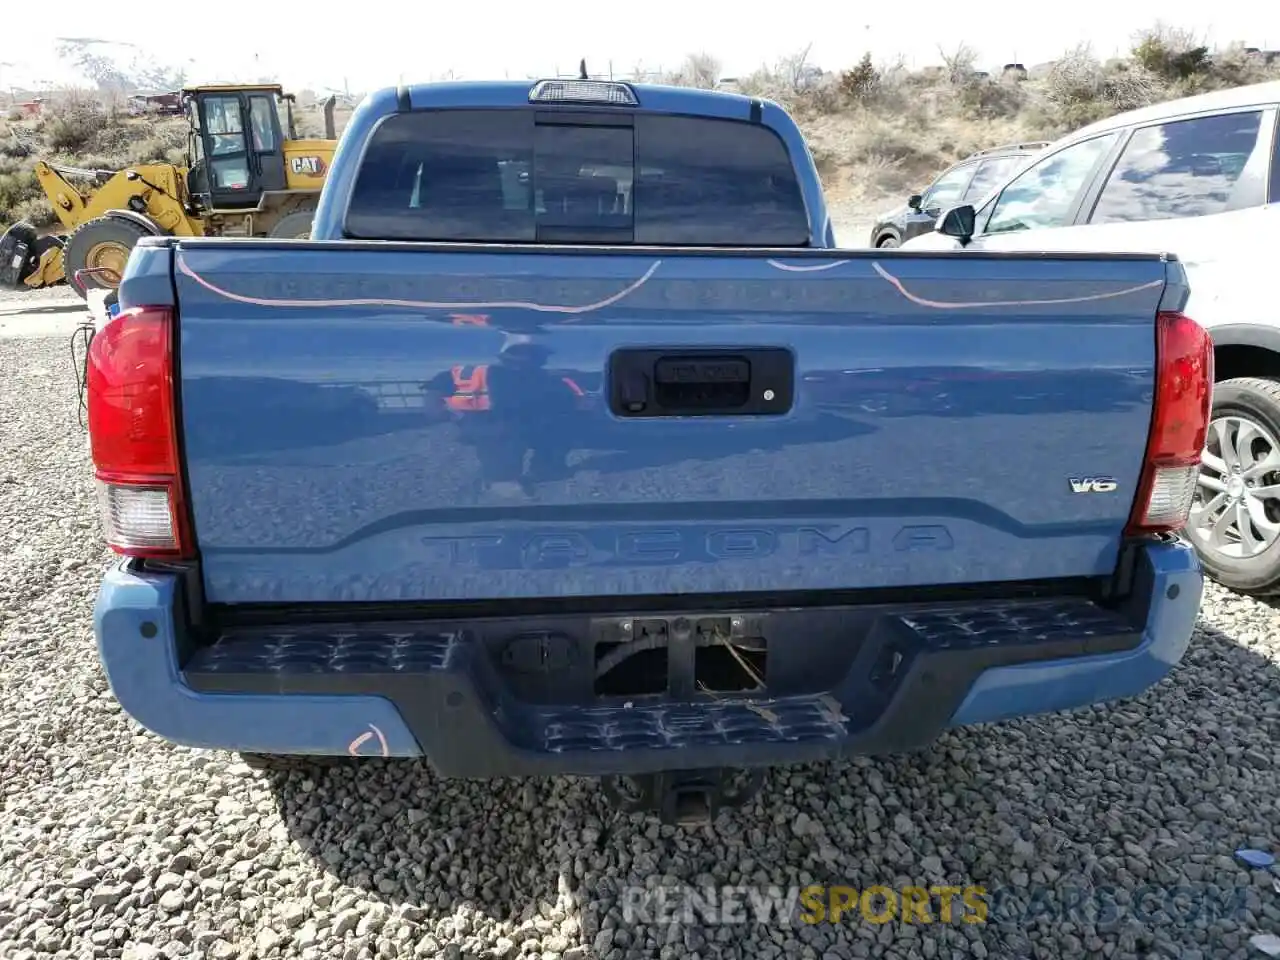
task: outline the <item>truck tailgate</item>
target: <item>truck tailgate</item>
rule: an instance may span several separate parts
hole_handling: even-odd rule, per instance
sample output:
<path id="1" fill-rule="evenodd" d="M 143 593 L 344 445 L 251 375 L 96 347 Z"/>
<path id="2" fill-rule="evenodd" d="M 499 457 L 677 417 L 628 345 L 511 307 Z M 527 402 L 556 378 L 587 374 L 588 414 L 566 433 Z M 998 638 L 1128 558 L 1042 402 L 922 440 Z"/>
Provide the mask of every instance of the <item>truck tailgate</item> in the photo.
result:
<path id="1" fill-rule="evenodd" d="M 1166 284 L 1166 263 L 1157 257 L 906 254 L 876 258 L 872 253 L 484 247 L 426 244 L 182 241 L 171 247 L 178 305 L 180 404 L 187 488 L 208 600 L 220 603 L 468 600 L 883 588 L 1104 575 L 1112 572 L 1139 479 L 1152 410 L 1156 316 Z"/>

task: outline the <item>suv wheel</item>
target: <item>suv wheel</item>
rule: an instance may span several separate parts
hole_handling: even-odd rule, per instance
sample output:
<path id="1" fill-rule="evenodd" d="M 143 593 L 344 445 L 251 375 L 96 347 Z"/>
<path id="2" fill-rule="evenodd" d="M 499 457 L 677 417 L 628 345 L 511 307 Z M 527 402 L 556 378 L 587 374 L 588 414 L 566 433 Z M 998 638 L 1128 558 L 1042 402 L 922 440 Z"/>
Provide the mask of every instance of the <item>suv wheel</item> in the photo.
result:
<path id="1" fill-rule="evenodd" d="M 1241 593 L 1264 596 L 1280 592 L 1280 381 L 1260 378 L 1237 378 L 1214 385 L 1214 402 L 1198 485 L 1185 535 L 1198 552 L 1206 572 L 1213 580 Z"/>

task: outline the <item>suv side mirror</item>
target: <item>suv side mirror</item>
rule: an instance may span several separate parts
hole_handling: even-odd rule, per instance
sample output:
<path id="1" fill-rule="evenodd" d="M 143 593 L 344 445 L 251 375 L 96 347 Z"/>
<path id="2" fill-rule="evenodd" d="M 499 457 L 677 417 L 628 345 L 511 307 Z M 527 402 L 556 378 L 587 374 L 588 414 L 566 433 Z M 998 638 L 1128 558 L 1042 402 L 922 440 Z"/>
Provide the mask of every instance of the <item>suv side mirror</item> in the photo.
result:
<path id="1" fill-rule="evenodd" d="M 948 209 L 942 216 L 935 229 L 940 234 L 960 240 L 961 246 L 966 246 L 971 241 L 976 229 L 976 212 L 972 204 L 962 204 Z"/>
<path id="2" fill-rule="evenodd" d="M 908 199 L 907 204 L 909 208 L 914 211 L 919 212 L 922 204 L 923 198 L 921 194 L 913 194 Z"/>

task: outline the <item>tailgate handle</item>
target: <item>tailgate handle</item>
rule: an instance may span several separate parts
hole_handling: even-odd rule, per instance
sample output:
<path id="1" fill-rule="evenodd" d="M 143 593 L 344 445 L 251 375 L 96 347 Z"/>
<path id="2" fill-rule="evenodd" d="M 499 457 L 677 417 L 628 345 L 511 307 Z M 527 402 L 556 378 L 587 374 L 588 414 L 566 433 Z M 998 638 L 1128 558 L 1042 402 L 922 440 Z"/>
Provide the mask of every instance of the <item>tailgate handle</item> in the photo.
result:
<path id="1" fill-rule="evenodd" d="M 661 384 L 680 384 L 727 385 L 750 384 L 750 364 L 748 360 L 732 357 L 695 357 L 686 358 L 680 357 L 669 357 L 660 359 L 657 364 L 655 374 L 657 382 Z"/>
<path id="2" fill-rule="evenodd" d="M 617 351 L 610 360 L 611 406 L 615 414 L 625 417 L 649 417 L 783 414 L 790 409 L 794 388 L 794 358 L 789 350 L 777 348 L 679 350 L 639 349 Z"/>

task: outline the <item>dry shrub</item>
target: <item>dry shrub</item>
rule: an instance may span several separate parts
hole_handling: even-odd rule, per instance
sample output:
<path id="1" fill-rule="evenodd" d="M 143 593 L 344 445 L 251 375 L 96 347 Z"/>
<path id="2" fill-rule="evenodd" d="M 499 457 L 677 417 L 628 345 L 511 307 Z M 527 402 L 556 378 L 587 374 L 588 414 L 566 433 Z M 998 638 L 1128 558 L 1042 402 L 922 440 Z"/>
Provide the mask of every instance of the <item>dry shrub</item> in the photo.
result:
<path id="1" fill-rule="evenodd" d="M 0 221 L 7 224 L 21 220 L 27 221 L 37 228 L 45 227 L 56 223 L 57 219 L 46 196 L 41 192 L 20 201 L 8 210 L 7 214 L 0 210 Z"/>
<path id="2" fill-rule="evenodd" d="M 855 130 L 827 149 L 841 158 L 839 165 L 845 168 L 856 193 L 900 193 L 913 187 L 924 176 L 947 162 L 933 138 L 923 134 L 913 117 L 882 116 L 878 111 L 864 110 L 857 113 L 859 120 Z"/>
<path id="3" fill-rule="evenodd" d="M 110 174 L 123 169 L 129 165 L 130 159 L 124 156 L 103 154 L 86 154 L 76 158 L 74 169 L 87 172 L 83 175 L 76 173 L 64 173 L 65 177 L 75 183 L 85 182 L 90 185 L 96 182 L 104 182 L 109 178 Z"/>
<path id="4" fill-rule="evenodd" d="M 1133 60 L 1147 72 L 1167 82 L 1181 81 L 1209 71 L 1208 48 L 1192 32 L 1170 26 L 1158 21 L 1154 26 L 1138 32 L 1132 52 Z"/>
<path id="5" fill-rule="evenodd" d="M 6 172 L 0 172 L 0 226 L 6 226 L 12 222 L 24 218 L 22 213 L 29 202 L 43 197 L 43 192 L 32 170 L 26 166 Z"/>
<path id="6" fill-rule="evenodd" d="M 837 79 L 833 77 L 825 77 L 793 96 L 793 102 L 800 110 L 824 114 L 839 114 L 847 111 L 849 104 L 839 87 Z"/>
<path id="7" fill-rule="evenodd" d="M 41 132 L 45 143 L 52 152 L 59 153 L 75 154 L 87 149 L 94 143 L 99 122 L 90 117 L 70 115 L 53 117 L 43 127 Z"/>
<path id="8" fill-rule="evenodd" d="M 840 166 L 840 157 L 834 152 L 827 148 L 813 146 L 810 150 L 815 166 L 824 183 L 838 173 Z"/>
<path id="9" fill-rule="evenodd" d="M 810 61 L 811 44 L 801 50 L 781 58 L 775 67 L 775 71 L 792 93 L 801 93 L 814 85 L 815 80 L 821 78 L 821 71 L 814 68 Z"/>
<path id="10" fill-rule="evenodd" d="M 772 71 L 768 68 L 763 66 L 738 80 L 738 88 L 742 93 L 750 96 L 763 97 L 779 101 L 783 99 L 781 87 Z"/>
<path id="11" fill-rule="evenodd" d="M 972 79 L 976 71 L 977 54 L 971 47 L 962 43 L 953 50 L 949 52 L 939 47 L 939 53 L 943 60 L 946 77 L 952 85 L 959 86 L 966 84 Z"/>
<path id="12" fill-rule="evenodd" d="M 801 50 L 784 56 L 771 65 L 764 65 L 738 81 L 738 89 L 745 94 L 772 100 L 800 114 L 811 113 L 827 114 L 837 112 L 847 106 L 839 87 L 839 78 L 819 70 L 809 60 L 809 46 Z"/>
<path id="13" fill-rule="evenodd" d="M 874 101 L 881 91 L 881 74 L 874 64 L 868 51 L 854 68 L 841 73 L 838 82 L 839 91 L 846 100 L 852 103 L 865 104 Z"/>
<path id="14" fill-rule="evenodd" d="M 187 146 L 187 127 L 184 121 L 168 122 L 151 120 L 142 122 L 151 135 L 143 139 L 137 139 L 125 145 L 129 163 L 168 162 L 178 164 L 184 163 Z"/>
<path id="15" fill-rule="evenodd" d="M 666 82 L 679 86 L 713 89 L 718 83 L 721 73 L 721 64 L 717 59 L 704 52 L 687 55 L 679 69 L 666 78 Z"/>
<path id="16" fill-rule="evenodd" d="M 101 103 L 94 96 L 73 89 L 45 104 L 37 128 L 45 146 L 51 152 L 73 155 L 96 146 L 100 132 L 109 121 Z"/>
<path id="17" fill-rule="evenodd" d="M 1159 79 L 1138 64 L 1128 64 L 1119 69 L 1109 70 L 1102 65 L 1087 44 L 1074 49 L 1055 62 L 1045 81 L 1044 97 L 1049 109 L 1042 116 L 1048 133 L 1063 133 L 1115 114 L 1150 104 L 1166 98 L 1166 91 Z"/>
<path id="18" fill-rule="evenodd" d="M 1261 56 L 1247 51 L 1242 45 L 1235 44 L 1211 59 L 1207 71 L 1219 87 L 1234 87 L 1280 79 L 1280 62 L 1270 64 Z"/>
<path id="19" fill-rule="evenodd" d="M 40 189 L 34 173 L 27 169 L 17 169 L 0 173 L 0 208 L 7 208 L 19 202 Z"/>
<path id="20" fill-rule="evenodd" d="M 131 145 L 128 157 L 128 164 L 143 164 L 166 161 L 170 147 L 166 141 L 156 138 L 151 138 Z"/>
<path id="21" fill-rule="evenodd" d="M 30 156 L 33 150 L 29 142 L 14 129 L 6 140 L 0 140 L 0 156 L 15 158 L 25 158 Z"/>
<path id="22" fill-rule="evenodd" d="M 977 117 L 989 119 L 1018 116 L 1027 104 L 1027 94 L 1020 84 L 1002 79 L 974 77 L 958 86 L 958 93 L 963 109 Z"/>

